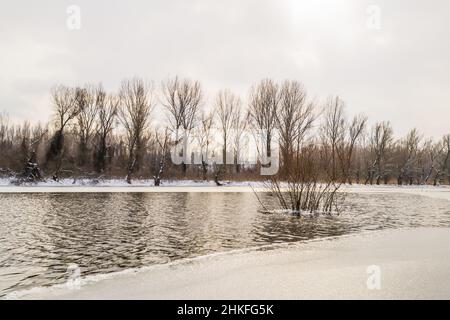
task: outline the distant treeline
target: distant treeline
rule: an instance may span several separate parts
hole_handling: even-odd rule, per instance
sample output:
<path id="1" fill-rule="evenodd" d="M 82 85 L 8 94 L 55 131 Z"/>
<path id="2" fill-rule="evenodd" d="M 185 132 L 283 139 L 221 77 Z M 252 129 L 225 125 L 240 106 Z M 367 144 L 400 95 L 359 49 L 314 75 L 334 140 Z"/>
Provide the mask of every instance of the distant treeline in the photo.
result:
<path id="1" fill-rule="evenodd" d="M 130 184 L 133 178 L 154 178 L 156 186 L 164 179 L 213 179 L 219 184 L 221 179 L 240 180 L 262 180 L 268 177 L 260 175 L 261 163 L 251 164 L 247 161 L 250 152 L 272 156 L 274 151 L 279 153 L 279 170 L 276 178 L 281 180 L 304 179 L 306 174 L 315 174 L 314 181 L 324 180 L 345 183 L 383 184 L 387 183 L 408 184 L 447 184 L 450 179 L 450 134 L 437 140 L 426 139 L 414 128 L 404 137 L 395 140 L 391 122 L 385 121 L 369 126 L 364 115 L 348 116 L 341 97 L 329 97 L 325 103 L 319 103 L 309 98 L 305 89 L 299 81 L 276 82 L 267 78 L 252 87 L 244 104 L 239 96 L 227 90 L 220 91 L 214 98 L 207 100 L 200 82 L 176 77 L 156 86 L 138 78 L 124 80 L 116 93 L 106 92 L 101 85 L 87 85 L 75 88 L 59 85 L 51 90 L 53 112 L 52 119 L 48 124 L 11 123 L 6 113 L 0 114 L 0 170 L 3 177 L 10 177 L 17 183 L 47 179 L 57 180 L 68 177 L 97 179 L 123 176 Z M 170 149 L 184 143 L 183 139 L 188 139 L 189 144 L 204 154 L 201 163 L 174 165 L 170 157 Z M 212 155 L 225 157 L 231 154 L 232 162 L 224 165 L 212 160 Z M 308 170 L 298 174 L 309 162 L 318 168 L 314 172 Z M 254 140 L 255 148 L 250 147 L 249 137 Z"/>

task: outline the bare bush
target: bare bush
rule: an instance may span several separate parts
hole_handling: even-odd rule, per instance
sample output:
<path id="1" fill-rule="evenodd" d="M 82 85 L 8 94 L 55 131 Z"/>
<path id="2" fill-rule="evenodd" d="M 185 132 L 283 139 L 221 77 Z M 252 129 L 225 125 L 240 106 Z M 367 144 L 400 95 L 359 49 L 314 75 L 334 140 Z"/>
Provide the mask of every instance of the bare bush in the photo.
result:
<path id="1" fill-rule="evenodd" d="M 284 179 L 280 180 L 276 177 L 271 178 L 265 185 L 268 189 L 278 200 L 280 206 L 285 210 L 294 214 L 311 213 L 323 213 L 330 214 L 334 212 L 340 213 L 340 197 L 344 195 L 341 193 L 337 193 L 342 183 L 334 181 L 329 175 L 327 179 L 321 178 L 323 159 L 318 159 L 318 155 L 324 155 L 323 151 L 317 146 L 311 144 L 303 147 L 297 152 Z"/>

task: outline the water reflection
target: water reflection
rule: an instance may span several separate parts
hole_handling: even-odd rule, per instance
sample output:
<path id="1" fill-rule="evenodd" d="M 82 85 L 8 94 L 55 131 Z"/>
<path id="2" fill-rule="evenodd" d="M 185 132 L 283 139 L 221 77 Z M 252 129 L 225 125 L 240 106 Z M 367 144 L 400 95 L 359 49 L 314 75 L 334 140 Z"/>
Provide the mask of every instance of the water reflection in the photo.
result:
<path id="1" fill-rule="evenodd" d="M 326 236 L 337 236 L 367 230 L 422 226 L 450 226 L 450 210 L 448 201 L 416 196 L 397 194 L 350 194 L 343 214 L 336 217 L 301 218 L 282 214 L 265 215 L 257 212 L 258 204 L 253 194 L 249 193 L 38 193 L 34 194 L 0 194 L 0 294 L 19 289 L 62 282 L 67 278 L 67 266 L 72 263 L 79 265 L 83 275 L 110 272 L 218 252 L 275 243 L 290 242 Z M 266 195 L 266 201 L 274 205 L 276 200 Z"/>

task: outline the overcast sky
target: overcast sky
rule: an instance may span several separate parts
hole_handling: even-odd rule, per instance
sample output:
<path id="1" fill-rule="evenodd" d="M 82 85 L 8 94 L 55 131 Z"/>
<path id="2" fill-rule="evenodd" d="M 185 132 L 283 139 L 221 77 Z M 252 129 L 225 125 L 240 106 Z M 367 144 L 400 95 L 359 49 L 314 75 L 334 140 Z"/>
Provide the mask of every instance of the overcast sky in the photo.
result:
<path id="1" fill-rule="evenodd" d="M 50 0 L 30 1 L 2 1 L 0 16 L 0 110 L 6 111 L 14 121 L 23 119 L 48 121 L 51 108 L 49 90 L 54 84 L 78 85 L 102 82 L 107 90 L 116 90 L 123 78 L 138 76 L 154 81 L 158 86 L 162 80 L 175 75 L 201 80 L 210 99 L 220 88 L 228 88 L 246 98 L 250 86 L 266 76 L 276 80 L 295 79 L 303 82 L 310 96 L 322 101 L 329 95 L 339 95 L 345 100 L 349 114 L 366 113 L 372 122 L 390 119 L 398 136 L 415 126 L 426 135 L 438 137 L 450 131 L 450 2 L 446 0 L 421 1 L 401 0 L 309 0 L 213 0 L 118 1 L 105 0 L 73 1 Z M 81 10 L 81 29 L 69 31 L 67 7 L 76 4 Z M 381 12 L 378 30 L 376 20 L 371 5 L 379 6 Z"/>

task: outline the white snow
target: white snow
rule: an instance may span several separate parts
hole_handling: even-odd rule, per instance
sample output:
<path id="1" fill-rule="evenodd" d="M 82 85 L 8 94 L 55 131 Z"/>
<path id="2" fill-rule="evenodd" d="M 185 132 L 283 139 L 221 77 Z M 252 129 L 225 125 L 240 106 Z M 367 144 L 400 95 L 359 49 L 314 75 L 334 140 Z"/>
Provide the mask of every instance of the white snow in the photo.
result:
<path id="1" fill-rule="evenodd" d="M 415 195 L 424 196 L 430 197 L 438 199 L 450 200 L 450 186 L 448 185 L 437 186 L 421 185 L 406 186 L 388 185 L 379 185 L 381 186 L 374 185 L 370 186 L 370 185 L 346 185 L 342 187 L 342 191 L 360 193 L 398 193 Z"/>
<path id="2" fill-rule="evenodd" d="M 265 192 L 264 182 L 246 181 L 224 181 L 224 186 L 217 186 L 213 181 L 179 180 L 162 180 L 162 185 L 156 188 L 152 179 L 144 180 L 134 179 L 131 185 L 126 183 L 125 179 L 107 179 L 94 183 L 89 179 L 79 179 L 74 182 L 73 179 L 63 179 L 58 182 L 50 180 L 43 182 L 25 184 L 18 186 L 11 184 L 11 180 L 7 178 L 0 178 L 0 193 L 35 192 L 253 192 L 252 186 L 258 192 Z M 416 186 L 378 185 L 342 185 L 341 191 L 360 193 L 402 193 L 426 196 L 442 199 L 450 200 L 450 186 L 446 185 L 440 186 Z"/>
<path id="3" fill-rule="evenodd" d="M 0 193 L 17 192 L 192 192 L 252 192 L 250 184 L 256 188 L 264 186 L 262 182 L 247 182 L 249 181 L 235 182 L 223 181 L 223 186 L 217 186 L 213 181 L 179 180 L 162 180 L 161 186 L 155 188 L 153 179 L 136 179 L 132 181 L 132 184 L 128 184 L 124 179 L 109 179 L 101 180 L 95 183 L 90 179 L 62 179 L 57 182 L 49 179 L 44 182 L 28 183 L 17 185 L 12 184 L 10 179 L 0 178 Z"/>
<path id="4" fill-rule="evenodd" d="M 10 294 L 7 298 L 38 299 L 318 299 L 322 298 L 337 299 L 347 298 L 356 299 L 450 299 L 450 228 L 421 228 L 419 229 L 389 230 L 313 241 L 291 245 L 279 245 L 271 249 L 243 250 L 226 254 L 218 254 L 135 270 L 130 270 L 114 274 L 95 276 L 82 280 L 82 285 L 80 289 L 71 288 L 65 285 L 54 286 L 49 288 L 36 288 L 27 291 Z M 379 277 L 380 289 L 369 289 L 367 282 L 373 274 L 367 273 L 373 270 L 373 266 L 380 271 Z"/>

